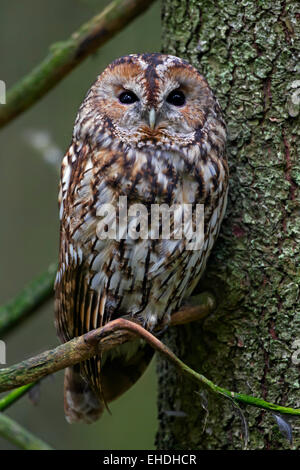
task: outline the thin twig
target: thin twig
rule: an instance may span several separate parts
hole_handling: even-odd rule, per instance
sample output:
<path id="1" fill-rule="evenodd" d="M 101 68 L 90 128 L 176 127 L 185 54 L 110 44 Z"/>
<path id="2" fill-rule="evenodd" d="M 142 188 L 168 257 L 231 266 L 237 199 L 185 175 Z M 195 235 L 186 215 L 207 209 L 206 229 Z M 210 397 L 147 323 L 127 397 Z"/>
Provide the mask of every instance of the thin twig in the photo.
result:
<path id="1" fill-rule="evenodd" d="M 115 331 L 108 337 L 103 338 L 99 341 L 97 335 L 101 334 L 103 327 L 90 331 L 89 333 L 73 339 L 64 344 L 59 346 L 52 350 L 47 351 L 37 356 L 21 362 L 8 368 L 4 368 L 0 370 L 0 392 L 8 390 L 37 381 L 39 379 L 64 368 L 87 359 L 102 351 L 108 350 L 127 341 L 132 340 L 134 336 L 134 332 L 126 331 Z M 205 296 L 207 300 L 206 304 L 199 305 L 198 310 L 191 306 L 191 313 L 187 306 L 172 315 L 171 321 L 170 325 L 176 325 L 181 324 L 182 320 L 183 312 L 189 317 L 190 321 L 199 319 L 211 312 L 214 303 L 207 293 Z M 130 326 L 136 323 L 129 321 Z M 163 328 L 164 324 L 159 326 Z"/>
<path id="2" fill-rule="evenodd" d="M 229 398 L 236 401 L 252 406 L 285 414 L 296 415 L 300 416 L 300 409 L 295 409 L 274 404 L 268 402 L 258 398 L 235 392 L 233 392 L 218 386 L 201 374 L 198 373 L 189 367 L 178 358 L 171 350 L 148 331 L 143 328 L 138 324 L 130 322 L 122 318 L 120 318 L 109 323 L 102 328 L 102 331 L 95 335 L 91 332 L 86 335 L 87 336 L 86 341 L 89 341 L 88 335 L 91 335 L 91 341 L 100 340 L 106 337 L 103 335 L 113 333 L 122 329 L 136 333 L 136 335 L 141 337 L 156 350 L 165 357 L 179 369 L 179 371 L 197 383 L 206 385 L 213 392 Z"/>
<path id="3" fill-rule="evenodd" d="M 31 106 L 51 89 L 88 56 L 126 26 L 153 3 L 154 0 L 114 0 L 100 13 L 84 24 L 76 31 L 71 36 L 68 40 L 53 44 L 50 48 L 50 52 L 46 58 L 26 76 L 17 83 L 7 94 L 6 105 L 0 107 L 0 127 L 2 127 L 14 118 Z"/>
<path id="4" fill-rule="evenodd" d="M 0 412 L 0 436 L 9 441 L 18 447 L 22 449 L 29 450 L 52 450 L 52 448 L 41 440 L 28 431 L 6 415 Z"/>
<path id="5" fill-rule="evenodd" d="M 2 412 L 17 401 L 23 396 L 32 388 L 37 384 L 35 383 L 32 383 L 25 385 L 14 390 L 2 398 L 0 400 L 0 412 Z"/>
<path id="6" fill-rule="evenodd" d="M 8 390 L 17 386 L 32 382 L 59 370 L 87 359 L 97 354 L 101 351 L 109 350 L 125 341 L 131 340 L 138 336 L 142 338 L 156 350 L 167 358 L 182 373 L 191 379 L 199 385 L 205 385 L 213 392 L 238 402 L 279 413 L 300 416 L 300 409 L 294 409 L 270 403 L 264 400 L 246 395 L 230 391 L 216 385 L 204 376 L 191 369 L 185 364 L 165 345 L 152 334 L 146 330 L 139 324 L 124 318 L 120 318 L 105 325 L 104 327 L 93 330 L 82 336 L 74 339 L 50 351 L 48 351 L 14 366 L 4 369 L 0 371 L 0 391 Z M 174 313 L 176 325 L 178 321 Z"/>
<path id="7" fill-rule="evenodd" d="M 33 280 L 15 297 L 4 305 L 0 307 L 0 335 L 2 336 L 30 315 L 34 311 L 48 300 L 53 294 L 53 289 L 54 279 L 57 267 L 57 265 L 53 263 L 49 267 L 44 273 Z"/>

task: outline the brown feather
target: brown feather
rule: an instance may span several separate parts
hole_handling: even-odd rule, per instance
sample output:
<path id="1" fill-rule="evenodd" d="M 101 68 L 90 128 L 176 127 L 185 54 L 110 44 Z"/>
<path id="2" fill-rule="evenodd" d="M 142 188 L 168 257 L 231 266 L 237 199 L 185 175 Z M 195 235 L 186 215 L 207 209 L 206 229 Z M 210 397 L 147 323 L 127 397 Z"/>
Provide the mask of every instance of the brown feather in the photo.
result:
<path id="1" fill-rule="evenodd" d="M 164 317 L 168 318 L 191 292 L 203 274 L 207 260 L 218 234 L 225 211 L 228 187 L 228 168 L 225 149 L 226 130 L 219 105 L 204 77 L 188 63 L 179 58 L 158 54 L 136 54 L 116 60 L 99 76 L 80 107 L 74 128 L 72 143 L 63 160 L 59 200 L 61 222 L 60 259 L 55 288 L 56 327 L 61 341 L 67 341 L 124 314 L 138 317 L 146 328 L 151 329 Z M 66 415 L 70 421 L 83 420 L 90 422 L 100 416 L 105 405 L 126 391 L 141 375 L 150 361 L 153 353 L 148 346 L 140 344 L 129 353 L 123 348 L 102 357 L 92 358 L 79 366 L 66 371 L 65 388 L 65 401 Z M 120 196 L 126 196 L 129 209 L 139 202 L 149 209 L 152 204 L 180 205 L 184 203 L 204 204 L 204 244 L 199 250 L 188 250 L 186 239 L 175 240 L 175 215 L 171 219 L 171 236 L 169 240 L 132 238 L 102 240 L 99 234 L 106 224 L 99 212 L 109 202 L 121 221 L 118 205 Z M 168 103 L 167 98 L 172 90 L 180 90 L 187 100 L 179 107 Z M 137 97 L 136 103 L 131 105 L 123 104 L 118 97 L 127 89 Z M 149 109 L 155 109 L 155 127 L 149 126 Z M 127 231 L 129 222 L 121 228 Z M 113 209 L 108 214 L 113 219 Z"/>

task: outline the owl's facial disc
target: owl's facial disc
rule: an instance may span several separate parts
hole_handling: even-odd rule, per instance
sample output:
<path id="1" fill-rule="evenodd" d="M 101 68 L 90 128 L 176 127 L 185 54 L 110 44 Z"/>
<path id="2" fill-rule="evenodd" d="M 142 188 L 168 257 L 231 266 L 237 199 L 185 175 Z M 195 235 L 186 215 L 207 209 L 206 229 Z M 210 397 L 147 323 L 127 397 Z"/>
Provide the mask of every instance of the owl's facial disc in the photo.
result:
<path id="1" fill-rule="evenodd" d="M 109 116 L 122 139 L 125 140 L 133 135 L 142 140 L 151 140 L 156 141 L 160 140 L 162 136 L 165 140 L 168 136 L 173 139 L 175 135 L 184 137 L 194 131 L 193 127 L 188 124 L 183 114 L 185 108 L 188 103 L 188 93 L 181 88 L 178 82 L 165 87 L 163 83 L 159 83 L 155 92 L 152 88 L 150 94 L 147 88 L 142 88 L 139 84 L 144 82 L 141 77 L 137 80 L 123 81 L 120 78 L 120 82 L 111 91 L 110 96 L 113 95 L 113 107 L 110 105 L 108 110 Z"/>
<path id="2" fill-rule="evenodd" d="M 141 146 L 143 144 L 167 146 L 177 143 L 183 145 L 193 142 L 208 118 L 207 111 L 214 98 L 204 78 L 191 66 L 181 59 L 171 56 L 166 56 L 159 54 L 130 55 L 119 59 L 114 62 L 100 75 L 91 92 L 96 99 L 96 115 L 108 121 L 114 130 L 115 135 L 121 140 L 131 145 Z"/>

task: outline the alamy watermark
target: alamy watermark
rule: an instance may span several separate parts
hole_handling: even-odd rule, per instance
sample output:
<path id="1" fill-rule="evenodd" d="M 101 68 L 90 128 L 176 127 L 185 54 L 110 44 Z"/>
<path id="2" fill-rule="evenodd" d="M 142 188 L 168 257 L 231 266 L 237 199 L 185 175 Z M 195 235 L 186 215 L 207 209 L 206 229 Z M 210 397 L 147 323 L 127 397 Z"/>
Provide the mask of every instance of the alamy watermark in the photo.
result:
<path id="1" fill-rule="evenodd" d="M 0 365 L 2 364 L 6 364 L 6 345 L 4 341 L 2 340 L 0 340 Z"/>
<path id="2" fill-rule="evenodd" d="M 6 104 L 6 85 L 4 81 L 2 80 L 0 80 L 0 104 Z"/>
<path id="3" fill-rule="evenodd" d="M 199 250 L 203 247 L 204 239 L 204 204 L 190 204 L 186 203 L 169 205 L 165 204 L 151 204 L 147 205 L 140 203 L 136 203 L 127 205 L 127 196 L 120 196 L 118 201 L 117 206 L 109 203 L 103 204 L 98 207 L 96 214 L 100 219 L 97 225 L 96 231 L 98 238 L 102 240 L 109 239 L 117 240 L 128 239 L 147 239 L 178 240 L 185 239 L 185 249 L 190 250 Z"/>

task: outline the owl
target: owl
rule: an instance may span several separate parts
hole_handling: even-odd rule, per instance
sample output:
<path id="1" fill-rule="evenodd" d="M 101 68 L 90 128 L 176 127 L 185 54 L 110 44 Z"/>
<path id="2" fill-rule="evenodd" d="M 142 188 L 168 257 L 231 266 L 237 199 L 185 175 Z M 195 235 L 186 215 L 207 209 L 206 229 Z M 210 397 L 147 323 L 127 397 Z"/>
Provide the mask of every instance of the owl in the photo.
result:
<path id="1" fill-rule="evenodd" d="M 81 105 L 75 122 L 71 144 L 62 162 L 59 198 L 61 223 L 59 267 L 55 283 L 55 324 L 62 343 L 125 315 L 140 321 L 145 328 L 151 331 L 162 321 L 166 322 L 192 292 L 202 275 L 209 255 L 216 239 L 225 210 L 228 186 L 228 169 L 225 150 L 226 129 L 219 105 L 203 76 L 187 62 L 175 56 L 154 53 L 150 54 L 134 54 L 115 60 L 98 76 Z M 122 394 L 137 381 L 151 360 L 154 351 L 138 338 L 65 370 L 64 401 L 66 418 L 69 422 L 82 421 L 89 423 L 99 418 L 107 404 Z M 191 250 L 191 242 L 195 237 L 196 218 L 194 208 L 202 206 L 202 242 Z M 185 206 L 190 207 L 189 230 L 179 230 L 179 221 L 183 219 Z M 168 218 L 169 232 L 165 237 L 163 225 Z"/>

